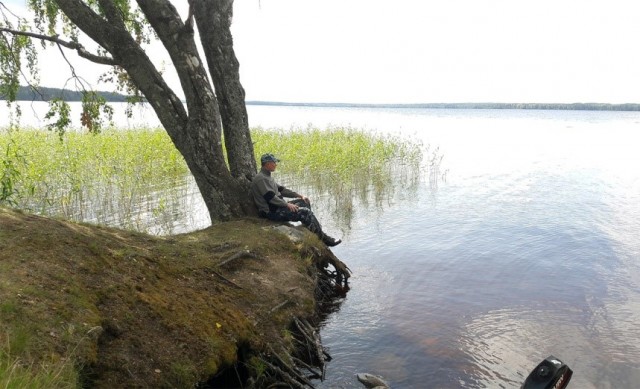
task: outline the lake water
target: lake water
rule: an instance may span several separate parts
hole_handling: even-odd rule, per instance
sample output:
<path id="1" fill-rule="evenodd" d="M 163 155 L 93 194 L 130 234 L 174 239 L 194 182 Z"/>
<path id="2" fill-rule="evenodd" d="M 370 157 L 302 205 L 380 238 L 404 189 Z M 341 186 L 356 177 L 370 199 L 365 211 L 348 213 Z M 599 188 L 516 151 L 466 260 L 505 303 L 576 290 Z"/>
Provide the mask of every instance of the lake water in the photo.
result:
<path id="1" fill-rule="evenodd" d="M 250 107 L 251 123 L 266 126 L 345 124 L 382 132 L 399 133 L 439 147 L 446 176 L 435 185 L 426 178 L 419 192 L 389 201 L 382 212 L 360 208 L 343 244 L 332 250 L 353 269 L 352 288 L 339 311 L 328 318 L 321 333 L 333 359 L 321 388 L 358 388 L 353 374 L 364 371 L 383 375 L 394 388 L 519 388 L 530 371 L 547 356 L 556 355 L 574 370 L 571 388 L 634 388 L 640 381 L 640 169 L 640 114 L 619 112 L 480 110 L 476 111 L 288 108 Z M 317 211 L 330 232 L 339 230 L 322 210 Z"/>
<path id="2" fill-rule="evenodd" d="M 626 112 L 316 108 L 248 106 L 251 126 L 275 127 L 344 125 L 421 140 L 444 157 L 436 180 L 427 173 L 417 191 L 401 188 L 380 206 L 368 204 L 356 207 L 352 221 L 347 227 L 321 207 L 315 210 L 328 233 L 346 238 L 333 251 L 352 268 L 351 290 L 338 311 L 328 317 L 322 328 L 322 338 L 332 357 L 325 381 L 316 385 L 320 388 L 360 388 L 354 373 L 365 372 L 383 375 L 394 388 L 518 388 L 531 370 L 548 355 L 556 355 L 575 371 L 570 388 L 635 388 L 640 380 L 640 151 L 640 113 Z M 207 219 L 190 220 L 192 228 L 206 227 Z M 155 116 L 149 115 L 141 122 L 154 124 Z"/>

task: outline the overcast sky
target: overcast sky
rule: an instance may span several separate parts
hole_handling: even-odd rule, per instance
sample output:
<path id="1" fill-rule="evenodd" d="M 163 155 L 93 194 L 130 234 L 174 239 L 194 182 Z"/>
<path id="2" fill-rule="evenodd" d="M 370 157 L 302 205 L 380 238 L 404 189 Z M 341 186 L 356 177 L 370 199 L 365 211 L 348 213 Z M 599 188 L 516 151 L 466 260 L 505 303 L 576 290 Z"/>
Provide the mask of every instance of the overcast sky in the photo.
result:
<path id="1" fill-rule="evenodd" d="M 385 0 L 236 0 L 233 30 L 237 54 L 241 64 L 241 77 L 249 99 L 295 101 L 384 102 L 416 103 L 421 102 L 640 102 L 640 46 L 636 43 L 640 34 L 640 4 L 635 0 L 620 1 L 566 0 Z"/>
<path id="2" fill-rule="evenodd" d="M 640 103 L 640 7 L 636 0 L 394 0 L 235 0 L 233 25 L 234 45 L 241 67 L 241 78 L 248 100 L 375 103 L 485 102 L 535 102 L 568 103 L 575 102 Z M 186 0 L 174 0 L 179 9 L 186 10 Z M 4 3 L 24 3 L 24 0 L 5 0 Z M 43 76 L 43 85 L 51 77 Z M 81 60 L 73 63 L 80 67 Z"/>

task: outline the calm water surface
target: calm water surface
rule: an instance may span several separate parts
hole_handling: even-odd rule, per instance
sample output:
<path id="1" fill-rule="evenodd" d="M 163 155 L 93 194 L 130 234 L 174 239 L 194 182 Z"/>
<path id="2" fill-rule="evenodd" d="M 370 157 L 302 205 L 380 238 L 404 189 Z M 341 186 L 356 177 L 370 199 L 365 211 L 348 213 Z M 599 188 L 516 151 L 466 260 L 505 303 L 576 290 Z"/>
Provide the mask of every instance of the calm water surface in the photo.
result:
<path id="1" fill-rule="evenodd" d="M 352 288 L 339 311 L 329 317 L 321 334 L 333 357 L 323 388 L 358 388 L 354 373 L 370 372 L 382 375 L 396 388 L 518 388 L 533 367 L 550 354 L 560 358 L 574 370 L 571 388 L 635 388 L 640 380 L 640 242 L 640 152 L 640 115 L 636 113 L 525 111 L 351 110 L 285 109 L 281 116 L 273 117 L 263 108 L 254 106 L 253 120 L 263 121 L 263 126 L 287 126 L 280 118 L 285 117 L 298 125 L 348 124 L 422 139 L 441 150 L 446 178 L 435 185 L 426 178 L 419 192 L 390 201 L 382 212 L 361 208 L 344 242 L 333 251 L 353 269 Z M 329 230 L 339 230 L 318 210 Z"/>
<path id="2" fill-rule="evenodd" d="M 394 388 L 518 388 L 533 367 L 550 354 L 560 358 L 575 371 L 569 388 L 636 388 L 640 379 L 640 172 L 640 113 L 567 111 L 352 109 L 248 106 L 251 126 L 274 127 L 345 125 L 422 140 L 443 155 L 440 174 L 431 178 L 427 171 L 417 192 L 398 187 L 397 194 L 378 206 L 368 204 L 355 208 L 355 217 L 348 228 L 332 217 L 337 210 L 315 209 L 328 232 L 346 239 L 333 251 L 353 269 L 352 288 L 338 312 L 328 316 L 321 335 L 333 358 L 325 381 L 318 388 L 360 388 L 353 374 L 367 372 L 383 375 Z M 201 200 L 190 200 L 188 228 L 200 228 L 209 224 Z M 144 124 L 154 120 L 153 115 L 143 118 Z"/>

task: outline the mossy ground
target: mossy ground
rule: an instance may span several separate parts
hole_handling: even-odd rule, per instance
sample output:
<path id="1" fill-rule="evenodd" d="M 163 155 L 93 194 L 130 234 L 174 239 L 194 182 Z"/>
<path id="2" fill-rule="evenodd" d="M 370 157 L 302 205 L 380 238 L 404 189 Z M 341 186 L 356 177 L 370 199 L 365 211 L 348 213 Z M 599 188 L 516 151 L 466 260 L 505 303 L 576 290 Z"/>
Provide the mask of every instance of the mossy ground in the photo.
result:
<path id="1" fill-rule="evenodd" d="M 313 235 L 297 246 L 284 235 L 265 229 L 269 222 L 249 218 L 216 225 L 201 231 L 168 237 L 158 237 L 115 229 L 35 216 L 0 207 L 0 364 L 10 366 L 12 376 L 54 376 L 58 385 L 99 387 L 191 387 L 236 362 L 239 346 L 259 351 L 274 345 L 290 348 L 291 337 L 287 330 L 293 316 L 310 318 L 314 313 L 314 265 L 300 253 L 307 251 L 304 245 L 318 245 L 320 250 L 326 250 Z M 219 267 L 219 263 L 244 250 L 249 250 L 254 256 L 244 256 Z"/>

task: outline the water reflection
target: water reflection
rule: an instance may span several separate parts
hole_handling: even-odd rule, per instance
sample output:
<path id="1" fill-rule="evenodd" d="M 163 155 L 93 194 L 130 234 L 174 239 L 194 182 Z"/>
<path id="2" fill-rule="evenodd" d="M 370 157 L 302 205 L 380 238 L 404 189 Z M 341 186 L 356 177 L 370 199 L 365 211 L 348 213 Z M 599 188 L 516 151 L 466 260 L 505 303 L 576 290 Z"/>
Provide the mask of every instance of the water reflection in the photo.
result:
<path id="1" fill-rule="evenodd" d="M 319 384 L 320 388 L 353 387 L 353 373 L 364 371 L 381 374 L 396 388 L 518 388 L 534 366 L 549 355 L 558 356 L 574 370 L 570 388 L 609 388 L 636 387 L 640 374 L 639 336 L 640 302 L 640 245 L 635 231 L 640 230 L 640 175 L 627 167 L 638 163 L 638 155 L 619 140 L 631 142 L 637 137 L 637 120 L 630 122 L 612 116 L 602 122 L 583 121 L 579 116 L 539 119 L 501 117 L 487 120 L 474 113 L 474 118 L 440 121 L 423 135 L 442 147 L 448 170 L 446 184 L 427 194 L 428 188 L 417 190 L 419 200 L 409 205 L 392 204 L 373 222 L 356 224 L 349 240 L 333 250 L 353 268 L 352 289 L 340 312 L 326 323 L 322 339 L 347 357 L 337 356 L 329 368 L 330 382 Z M 368 309 L 368 304 L 387 306 L 375 332 L 361 338 L 350 330 L 350 317 Z M 367 269 L 383 272 L 393 283 L 380 282 L 380 293 L 362 292 L 360 273 Z"/>
<path id="2" fill-rule="evenodd" d="M 280 183 L 307 195 L 314 203 L 314 208 L 321 216 L 320 220 L 331 220 L 332 228 L 339 228 L 346 237 L 353 228 L 354 219 L 370 218 L 372 215 L 364 216 L 363 213 L 370 213 L 379 214 L 392 205 L 399 202 L 407 202 L 416 197 L 426 177 L 429 177 L 429 183 L 434 191 L 442 178 L 432 173 L 434 171 L 438 172 L 441 168 L 439 163 L 427 168 L 425 164 L 406 165 L 396 164 L 394 160 L 379 164 L 380 171 L 373 175 L 363 172 L 349 177 L 344 180 L 337 180 L 331 177 L 327 177 L 325 172 L 311 172 L 303 176 L 280 173 L 278 179 Z"/>
<path id="3" fill-rule="evenodd" d="M 60 217 L 71 220 L 93 223 L 160 235 L 164 235 L 190 231 L 210 226 L 210 219 L 204 203 L 193 178 L 189 177 L 164 183 L 154 188 L 148 187 L 143 191 L 127 189 L 123 190 L 119 185 L 110 185 L 104 182 L 96 181 L 89 186 L 70 191 L 63 188 L 53 188 L 42 196 L 28 198 L 19 206 L 44 215 Z M 65 193 L 55 202 L 50 200 L 54 192 Z"/>

